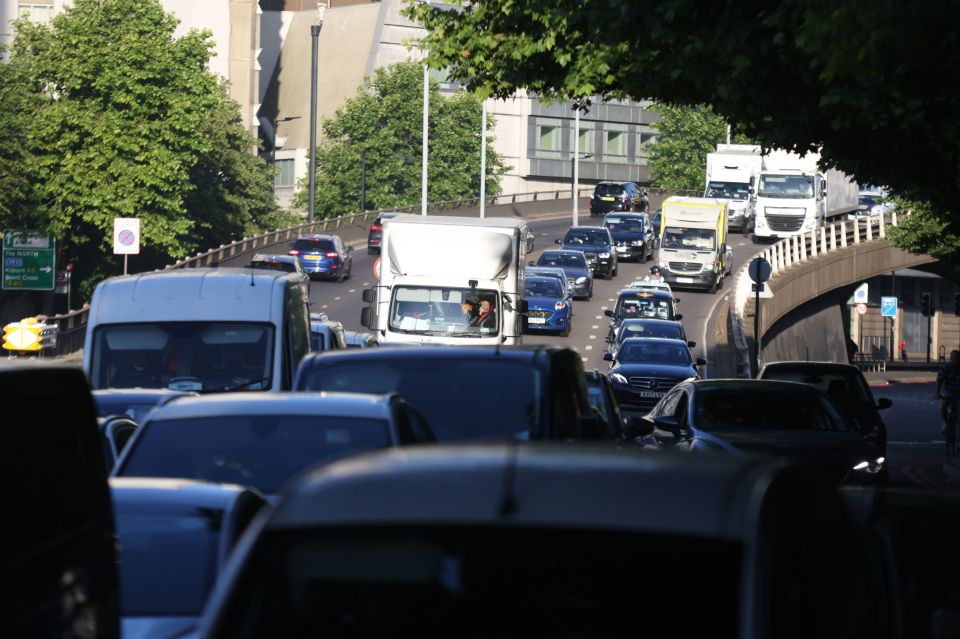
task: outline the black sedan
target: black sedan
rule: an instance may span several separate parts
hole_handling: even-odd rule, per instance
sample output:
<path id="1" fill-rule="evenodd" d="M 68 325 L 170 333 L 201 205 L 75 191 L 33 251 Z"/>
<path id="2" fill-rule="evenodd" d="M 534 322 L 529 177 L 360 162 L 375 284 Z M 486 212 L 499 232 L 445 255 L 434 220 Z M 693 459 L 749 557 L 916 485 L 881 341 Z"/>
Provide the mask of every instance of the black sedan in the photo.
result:
<path id="1" fill-rule="evenodd" d="M 579 251 L 557 250 L 547 250 L 542 252 L 540 256 L 536 262 L 530 262 L 528 266 L 543 267 L 554 267 L 562 269 L 566 277 L 568 288 L 576 298 L 589 300 L 592 296 L 593 290 L 593 276 L 584 254 Z"/>
<path id="2" fill-rule="evenodd" d="M 703 358 L 693 359 L 686 341 L 668 339 L 635 337 L 624 340 L 616 354 L 604 353 L 603 359 L 611 362 L 610 380 L 618 400 L 623 407 L 629 410 L 649 410 L 669 391 L 681 381 L 699 378 L 698 367 L 707 364 Z"/>
<path id="3" fill-rule="evenodd" d="M 605 216 L 602 224 L 609 230 L 613 238 L 617 255 L 619 259 L 645 262 L 653 257 L 654 247 L 654 232 L 646 213 L 612 213 Z"/>
<path id="4" fill-rule="evenodd" d="M 828 468 L 838 483 L 880 483 L 886 480 L 886 465 L 881 449 L 865 440 L 839 412 L 826 394 L 811 385 L 792 382 L 722 379 L 691 381 L 680 384 L 665 396 L 647 416 L 659 430 L 672 432 L 678 449 L 697 452 L 716 451 L 737 453 L 756 452 L 772 454 Z"/>

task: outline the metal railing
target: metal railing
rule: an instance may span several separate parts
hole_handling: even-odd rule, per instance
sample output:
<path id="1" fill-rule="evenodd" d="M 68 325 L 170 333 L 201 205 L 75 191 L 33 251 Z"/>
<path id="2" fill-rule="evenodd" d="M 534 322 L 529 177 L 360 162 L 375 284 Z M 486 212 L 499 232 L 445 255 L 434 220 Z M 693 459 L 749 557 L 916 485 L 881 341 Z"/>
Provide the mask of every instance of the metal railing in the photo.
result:
<path id="1" fill-rule="evenodd" d="M 759 256 L 765 258 L 771 265 L 771 277 L 815 257 L 874 240 L 885 239 L 887 225 L 895 226 L 899 223 L 896 210 L 889 214 L 889 221 L 883 216 L 874 219 L 870 216 L 842 221 L 780 240 L 761 252 Z M 748 304 L 753 300 L 752 282 L 748 272 L 750 259 L 738 271 L 729 308 L 731 330 L 737 355 L 737 370 L 741 376 L 752 377 L 757 373 L 752 368 L 750 353 L 750 342 L 744 322 Z M 760 335 L 754 335 L 753 339 L 762 344 L 763 327 Z M 762 358 L 762 349 L 758 347 L 758 358 Z"/>

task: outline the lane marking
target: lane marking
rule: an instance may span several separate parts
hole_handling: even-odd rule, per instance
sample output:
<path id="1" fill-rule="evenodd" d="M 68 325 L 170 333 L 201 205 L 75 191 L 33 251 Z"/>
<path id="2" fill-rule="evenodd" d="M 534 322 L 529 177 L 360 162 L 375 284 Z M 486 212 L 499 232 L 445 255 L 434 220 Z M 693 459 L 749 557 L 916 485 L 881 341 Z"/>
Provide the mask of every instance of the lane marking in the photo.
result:
<path id="1" fill-rule="evenodd" d="M 603 316 L 602 315 L 598 315 L 594 317 L 598 320 L 602 319 Z"/>
<path id="2" fill-rule="evenodd" d="M 608 302 L 614 302 L 617 300 L 614 298 L 608 298 Z"/>
<path id="3" fill-rule="evenodd" d="M 608 310 L 609 307 L 607 306 L 601 306 L 601 310 Z"/>
<path id="4" fill-rule="evenodd" d="M 599 325 L 592 325 L 591 328 L 595 330 L 599 328 Z"/>
<path id="5" fill-rule="evenodd" d="M 338 301 L 341 300 L 341 296 L 340 298 L 339 296 L 334 298 L 334 301 Z"/>
<path id="6" fill-rule="evenodd" d="M 351 289 L 347 292 L 351 293 L 355 293 L 356 291 L 356 289 Z"/>
<path id="7" fill-rule="evenodd" d="M 583 357 L 581 358 L 583 362 L 587 362 L 589 361 L 587 357 Z"/>
<path id="8" fill-rule="evenodd" d="M 365 282 L 364 281 L 363 286 L 367 287 L 365 286 L 370 286 L 370 283 L 369 282 Z"/>
<path id="9" fill-rule="evenodd" d="M 591 335 L 590 334 L 589 339 L 596 339 L 597 336 L 595 335 Z"/>
<path id="10" fill-rule="evenodd" d="M 329 308 L 328 307 L 328 305 L 325 304 L 320 307 L 323 309 Z"/>
<path id="11" fill-rule="evenodd" d="M 586 347 L 585 345 L 585 350 L 589 351 L 593 349 L 593 346 L 591 345 L 587 345 Z"/>

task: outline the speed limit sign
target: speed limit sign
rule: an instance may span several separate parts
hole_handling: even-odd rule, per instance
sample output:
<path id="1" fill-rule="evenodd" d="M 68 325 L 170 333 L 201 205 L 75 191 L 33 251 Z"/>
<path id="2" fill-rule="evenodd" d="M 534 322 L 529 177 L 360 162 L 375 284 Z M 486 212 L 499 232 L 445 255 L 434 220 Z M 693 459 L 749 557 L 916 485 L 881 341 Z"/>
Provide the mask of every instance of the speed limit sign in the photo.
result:
<path id="1" fill-rule="evenodd" d="M 381 279 L 381 270 L 382 258 L 378 257 L 375 261 L 373 265 L 373 271 L 374 275 L 379 282 Z"/>
<path id="2" fill-rule="evenodd" d="M 855 309 L 858 315 L 865 315 L 867 312 L 867 305 L 862 303 L 859 303 L 855 305 Z"/>

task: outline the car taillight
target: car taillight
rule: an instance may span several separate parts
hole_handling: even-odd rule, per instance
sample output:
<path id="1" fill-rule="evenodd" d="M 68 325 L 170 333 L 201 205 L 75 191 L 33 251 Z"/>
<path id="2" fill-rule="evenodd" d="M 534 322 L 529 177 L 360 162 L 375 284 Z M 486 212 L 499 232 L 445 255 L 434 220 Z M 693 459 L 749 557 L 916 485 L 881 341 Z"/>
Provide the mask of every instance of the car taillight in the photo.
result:
<path id="1" fill-rule="evenodd" d="M 372 231 L 378 231 L 382 230 L 382 227 L 379 225 L 374 225 L 369 229 Z"/>
<path id="2" fill-rule="evenodd" d="M 298 250 L 292 249 L 288 251 L 288 254 L 291 255 L 296 256 L 300 254 L 300 251 Z"/>
<path id="3" fill-rule="evenodd" d="M 338 253 L 334 252 L 329 252 L 324 255 L 329 258 L 334 258 L 339 257 Z"/>

